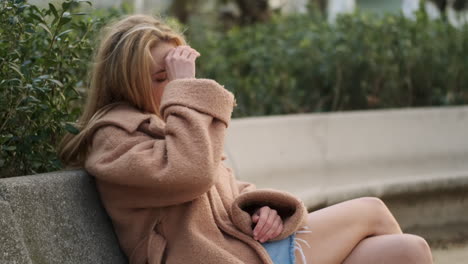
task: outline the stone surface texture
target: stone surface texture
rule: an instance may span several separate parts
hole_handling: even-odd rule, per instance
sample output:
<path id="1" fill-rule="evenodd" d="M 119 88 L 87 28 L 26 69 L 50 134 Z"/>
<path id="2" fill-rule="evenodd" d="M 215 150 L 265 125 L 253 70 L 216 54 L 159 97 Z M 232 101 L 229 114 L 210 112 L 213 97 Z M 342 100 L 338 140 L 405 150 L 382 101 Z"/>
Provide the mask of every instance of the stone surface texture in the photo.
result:
<path id="1" fill-rule="evenodd" d="M 13 216 L 13 213 L 8 203 L 1 200 L 0 201 L 0 264 L 32 264 L 26 247 L 23 241 L 23 237 L 22 233 L 18 228 L 17 224 Z"/>
<path id="2" fill-rule="evenodd" d="M 78 264 L 105 263 L 127 263 L 126 259 L 120 250 L 109 219 L 102 207 L 92 179 L 83 171 L 64 171 L 53 173 L 10 178 L 0 180 L 0 206 L 0 237 L 7 243 L 0 243 L 0 259 L 2 264 L 16 263 L 53 264 L 74 263 Z"/>

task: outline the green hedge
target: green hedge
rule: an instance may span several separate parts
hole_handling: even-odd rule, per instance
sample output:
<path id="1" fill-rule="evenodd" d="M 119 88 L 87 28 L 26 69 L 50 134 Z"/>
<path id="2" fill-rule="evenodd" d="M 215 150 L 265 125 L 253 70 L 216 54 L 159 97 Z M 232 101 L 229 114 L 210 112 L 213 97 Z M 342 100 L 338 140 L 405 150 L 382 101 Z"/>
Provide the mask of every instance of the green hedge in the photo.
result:
<path id="1" fill-rule="evenodd" d="M 467 104 L 468 98 L 468 26 L 458 29 L 440 20 L 429 20 L 423 12 L 418 13 L 416 20 L 409 20 L 400 15 L 375 16 L 360 12 L 340 17 L 335 24 L 329 24 L 323 19 L 309 16 L 277 17 L 272 22 L 244 28 L 236 28 L 224 34 L 206 33 L 204 38 L 198 36 L 192 45 L 201 51 L 199 71 L 203 75 L 217 80 L 235 93 L 238 104 L 234 116 L 263 115 L 384 108 Z"/>
<path id="2" fill-rule="evenodd" d="M 79 114 L 83 88 L 86 84 L 87 70 L 95 44 L 95 37 L 100 28 L 112 18 L 119 16 L 125 12 L 114 9 L 89 16 L 79 10 L 81 6 L 91 4 L 87 1 L 71 0 L 64 1 L 60 6 L 49 4 L 47 8 L 39 8 L 22 0 L 5 0 L 0 2 L 0 147 L 0 177 L 37 173 L 59 169 L 61 165 L 56 155 L 55 148 L 65 130 L 75 131 L 74 127 L 67 122 L 76 120 Z"/>

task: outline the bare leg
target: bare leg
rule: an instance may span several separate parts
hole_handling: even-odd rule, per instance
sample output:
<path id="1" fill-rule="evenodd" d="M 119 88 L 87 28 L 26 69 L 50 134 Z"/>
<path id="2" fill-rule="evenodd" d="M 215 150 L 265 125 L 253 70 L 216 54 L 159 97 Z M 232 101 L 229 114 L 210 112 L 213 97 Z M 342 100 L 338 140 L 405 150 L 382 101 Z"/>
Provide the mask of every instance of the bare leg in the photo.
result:
<path id="1" fill-rule="evenodd" d="M 428 264 L 432 263 L 432 257 L 430 249 L 425 240 L 418 236 L 406 234 L 398 234 L 394 235 L 384 235 L 367 238 L 361 241 L 342 264 L 424 264 Z"/>
<path id="2" fill-rule="evenodd" d="M 308 227 L 309 233 L 298 233 L 296 237 L 300 243 L 307 263 L 334 264 L 343 263 L 355 248 L 364 238 L 381 235 L 402 234 L 400 227 L 388 209 L 381 200 L 374 198 L 360 198 L 338 204 L 313 212 L 308 215 Z M 302 256 L 298 250 L 295 253 L 298 264 L 303 264 Z M 300 239 L 309 244 L 310 248 L 304 243 L 301 243 Z"/>

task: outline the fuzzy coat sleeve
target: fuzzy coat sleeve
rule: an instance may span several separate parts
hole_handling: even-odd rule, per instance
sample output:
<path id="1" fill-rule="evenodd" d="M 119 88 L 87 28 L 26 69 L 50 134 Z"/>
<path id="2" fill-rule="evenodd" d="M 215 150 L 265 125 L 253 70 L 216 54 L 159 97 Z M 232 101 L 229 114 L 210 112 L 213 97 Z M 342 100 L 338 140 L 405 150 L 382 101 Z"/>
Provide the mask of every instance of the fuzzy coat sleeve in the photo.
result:
<path id="1" fill-rule="evenodd" d="M 217 173 L 222 154 L 225 131 L 229 123 L 234 103 L 234 96 L 213 80 L 201 79 L 183 79 L 171 81 L 166 87 L 161 102 L 160 112 L 165 122 L 165 135 L 159 139 L 138 131 L 130 132 L 116 126 L 107 126 L 99 129 L 95 132 L 89 154 L 84 167 L 100 181 L 112 186 L 113 197 L 118 200 L 119 193 L 127 198 L 129 193 L 133 200 L 122 199 L 120 206 L 127 207 L 156 207 L 173 205 L 183 203 L 194 199 L 207 192 L 216 181 Z"/>
<path id="2" fill-rule="evenodd" d="M 253 236 L 253 232 L 254 224 L 251 219 L 252 214 L 260 207 L 267 206 L 277 211 L 283 222 L 283 231 L 276 237 L 268 241 L 275 241 L 283 239 L 287 237 L 302 227 L 307 224 L 307 217 L 308 213 L 306 207 L 300 199 L 286 192 L 273 189 L 256 189 L 255 185 L 251 183 L 240 181 L 236 181 L 239 194 L 236 198 L 231 206 L 232 221 L 237 228 L 249 236 Z"/>

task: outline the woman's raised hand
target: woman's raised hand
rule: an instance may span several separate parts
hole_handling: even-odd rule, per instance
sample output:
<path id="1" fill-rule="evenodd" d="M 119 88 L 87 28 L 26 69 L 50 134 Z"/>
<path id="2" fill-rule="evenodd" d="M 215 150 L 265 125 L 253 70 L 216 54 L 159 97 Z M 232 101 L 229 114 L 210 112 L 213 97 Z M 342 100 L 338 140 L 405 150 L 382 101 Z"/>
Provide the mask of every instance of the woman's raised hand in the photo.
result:
<path id="1" fill-rule="evenodd" d="M 268 240 L 276 237 L 282 232 L 283 228 L 283 222 L 281 218 L 277 213 L 277 211 L 267 206 L 263 206 L 256 211 L 252 216 L 252 220 L 256 225 L 253 231 L 254 235 L 254 238 L 262 243 Z"/>
<path id="2" fill-rule="evenodd" d="M 195 78 L 195 59 L 201 55 L 197 51 L 189 46 L 185 45 L 181 45 L 176 47 L 169 51 L 165 58 L 167 76 L 169 81 L 177 79 L 191 78 Z"/>

